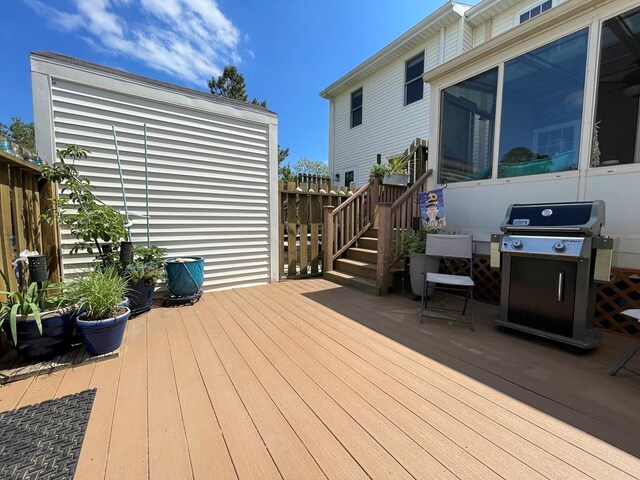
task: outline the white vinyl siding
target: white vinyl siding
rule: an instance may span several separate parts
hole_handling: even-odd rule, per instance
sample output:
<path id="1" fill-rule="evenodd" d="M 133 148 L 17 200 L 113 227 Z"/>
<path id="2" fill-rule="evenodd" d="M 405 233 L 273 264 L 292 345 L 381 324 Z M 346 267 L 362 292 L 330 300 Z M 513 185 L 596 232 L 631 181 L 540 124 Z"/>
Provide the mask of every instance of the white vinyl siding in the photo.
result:
<path id="1" fill-rule="evenodd" d="M 512 28 L 519 25 L 517 13 L 521 11 L 539 4 L 540 2 L 533 0 L 526 0 L 516 4 L 493 17 L 492 22 L 492 38 L 511 29 Z M 568 0 L 556 0 L 554 6 L 560 5 Z"/>
<path id="2" fill-rule="evenodd" d="M 425 61 L 425 72 L 439 65 L 439 36 L 434 36 L 428 40 L 426 44 Z"/>
<path id="3" fill-rule="evenodd" d="M 100 198 L 120 211 L 124 211 L 111 125 L 115 125 L 124 176 L 128 207 L 134 221 L 132 236 L 135 244 L 144 244 L 146 237 L 146 220 L 137 216 L 145 214 L 143 124 L 148 125 L 149 190 L 151 243 L 166 248 L 169 256 L 199 255 L 205 258 L 205 290 L 270 282 L 272 270 L 270 222 L 276 221 L 270 208 L 270 185 L 274 180 L 270 163 L 273 140 L 267 114 L 262 122 L 248 118 L 247 112 L 239 111 L 237 116 L 229 115 L 229 105 L 223 114 L 214 100 L 209 103 L 208 108 L 189 108 L 153 98 L 157 89 L 150 88 L 147 99 L 127 94 L 126 82 L 114 82 L 114 90 L 97 88 L 87 83 L 81 84 L 52 77 L 51 94 L 55 148 L 62 148 L 71 142 L 92 150 L 88 159 L 77 163 L 80 172 L 89 178 Z M 68 232 L 62 231 L 64 275 L 87 267 L 91 258 L 86 255 L 69 255 L 73 241 Z"/>
<path id="4" fill-rule="evenodd" d="M 465 52 L 473 48 L 473 28 L 469 24 L 465 22 L 463 29 L 463 51 L 459 53 Z"/>
<path id="5" fill-rule="evenodd" d="M 458 47 L 458 43 L 459 23 L 457 22 L 446 28 L 445 37 L 444 60 L 446 62 L 450 60 L 459 54 Z"/>
<path id="6" fill-rule="evenodd" d="M 429 93 L 426 87 L 423 98 L 409 105 L 404 106 L 404 89 L 405 61 L 401 60 L 392 64 L 367 80 L 363 85 L 363 124 L 355 129 L 349 129 L 350 99 L 350 92 L 343 92 L 334 101 L 334 117 L 335 121 L 334 142 L 334 161 L 331 165 L 331 174 L 341 173 L 347 170 L 356 170 L 355 184 L 359 186 L 368 181 L 370 168 L 375 162 L 377 153 L 385 155 L 403 152 L 416 137 L 425 138 L 428 132 L 427 118 L 428 120 Z M 412 58 L 419 50 L 407 55 L 407 59 Z"/>
<path id="7" fill-rule="evenodd" d="M 421 51 L 425 51 L 425 71 L 438 66 L 440 38 L 438 33 L 428 39 L 423 45 L 406 54 L 405 58 L 396 61 L 368 77 L 363 84 L 363 124 L 355 129 L 349 128 L 350 110 L 350 94 L 357 86 L 341 93 L 331 100 L 330 137 L 330 155 L 329 162 L 331 175 L 354 169 L 356 173 L 355 183 L 359 186 L 368 181 L 370 168 L 375 163 L 377 154 L 388 156 L 400 153 L 406 149 L 415 138 L 427 138 L 429 129 L 430 87 L 425 84 L 423 98 L 409 105 L 404 106 L 404 89 L 405 61 L 413 57 Z M 460 22 L 456 22 L 446 28 L 444 57 L 456 57 L 458 48 L 458 31 Z"/>
<path id="8" fill-rule="evenodd" d="M 474 28 L 474 47 L 478 46 L 485 42 L 486 40 L 486 34 L 487 24 L 486 22 Z"/>

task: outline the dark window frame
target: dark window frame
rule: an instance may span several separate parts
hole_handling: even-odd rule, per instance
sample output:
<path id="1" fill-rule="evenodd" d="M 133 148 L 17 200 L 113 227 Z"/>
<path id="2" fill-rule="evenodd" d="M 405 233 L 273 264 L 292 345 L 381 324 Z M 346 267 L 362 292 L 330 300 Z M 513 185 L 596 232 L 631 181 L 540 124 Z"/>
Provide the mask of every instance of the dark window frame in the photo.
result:
<path id="1" fill-rule="evenodd" d="M 520 11 L 517 15 L 518 25 L 521 25 L 552 9 L 555 6 L 556 2 L 555 0 L 543 0 L 529 6 L 524 10 Z"/>
<path id="2" fill-rule="evenodd" d="M 424 68 L 425 52 L 423 51 L 409 59 L 405 63 L 405 73 L 404 96 L 404 107 L 424 99 L 424 87 L 422 84 L 422 76 L 424 73 Z M 422 68 L 420 74 L 408 79 L 410 64 L 420 57 L 422 58 Z M 416 83 L 420 84 L 422 88 L 420 90 L 420 97 L 409 101 L 409 90 L 410 86 L 417 84 Z"/>
<path id="3" fill-rule="evenodd" d="M 363 123 L 363 86 L 351 92 L 350 115 L 350 128 L 355 128 Z M 359 105 L 354 106 L 354 98 L 357 98 L 359 95 Z"/>

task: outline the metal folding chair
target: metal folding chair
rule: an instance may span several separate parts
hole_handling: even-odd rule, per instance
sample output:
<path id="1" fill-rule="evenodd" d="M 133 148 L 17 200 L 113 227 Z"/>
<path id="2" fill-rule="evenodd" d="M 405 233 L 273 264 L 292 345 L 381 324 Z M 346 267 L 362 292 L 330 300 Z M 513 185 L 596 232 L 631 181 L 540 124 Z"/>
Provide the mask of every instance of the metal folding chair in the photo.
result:
<path id="1" fill-rule="evenodd" d="M 473 270 L 472 254 L 473 240 L 471 235 L 427 234 L 426 241 L 425 272 L 427 256 L 454 259 L 464 259 L 468 261 L 468 275 L 433 273 L 426 273 L 422 293 L 420 324 L 423 322 L 428 305 L 428 290 L 430 284 L 435 284 L 435 289 L 453 292 L 465 291 L 464 305 L 461 314 L 465 315 L 467 306 L 470 302 L 470 321 L 459 320 L 441 317 L 431 317 L 451 321 L 455 321 L 469 324 L 472 331 L 475 331 L 473 308 L 473 294 L 474 282 L 472 278 Z M 431 306 L 431 310 L 460 312 L 456 309 Z"/>
<path id="2" fill-rule="evenodd" d="M 640 351 L 640 342 L 638 342 L 625 356 L 609 373 L 611 376 L 615 376 L 621 368 L 629 371 L 637 375 L 640 375 L 640 372 L 631 369 L 626 367 L 626 365 L 633 356 Z M 640 309 L 628 309 L 620 313 L 630 319 L 638 321 L 640 326 Z"/>

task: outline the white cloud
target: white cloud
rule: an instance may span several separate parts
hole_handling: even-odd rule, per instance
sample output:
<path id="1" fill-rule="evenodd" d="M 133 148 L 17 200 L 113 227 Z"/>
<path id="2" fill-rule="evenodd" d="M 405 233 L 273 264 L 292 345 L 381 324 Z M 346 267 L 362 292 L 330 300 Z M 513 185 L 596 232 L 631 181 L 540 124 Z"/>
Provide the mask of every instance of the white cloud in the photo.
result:
<path id="1" fill-rule="evenodd" d="M 106 51 L 116 56 L 123 56 L 137 60 L 154 69 L 166 72 L 189 83 L 203 87 L 211 76 L 220 75 L 224 64 L 236 64 L 240 62 L 239 46 L 241 35 L 238 29 L 223 13 L 215 0 L 73 0 L 73 11 L 59 10 L 39 0 L 22 0 L 30 7 L 50 20 L 54 26 L 70 31 L 74 31 L 94 49 L 102 52 Z"/>

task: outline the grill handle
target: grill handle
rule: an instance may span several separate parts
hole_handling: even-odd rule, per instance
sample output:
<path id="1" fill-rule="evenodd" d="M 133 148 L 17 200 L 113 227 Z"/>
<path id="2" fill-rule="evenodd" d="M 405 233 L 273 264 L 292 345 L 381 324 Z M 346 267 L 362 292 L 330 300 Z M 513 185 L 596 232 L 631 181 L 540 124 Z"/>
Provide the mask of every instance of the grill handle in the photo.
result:
<path id="1" fill-rule="evenodd" d="M 564 272 L 559 270 L 558 275 L 558 285 L 557 298 L 558 302 L 562 302 L 563 300 L 564 286 Z"/>

